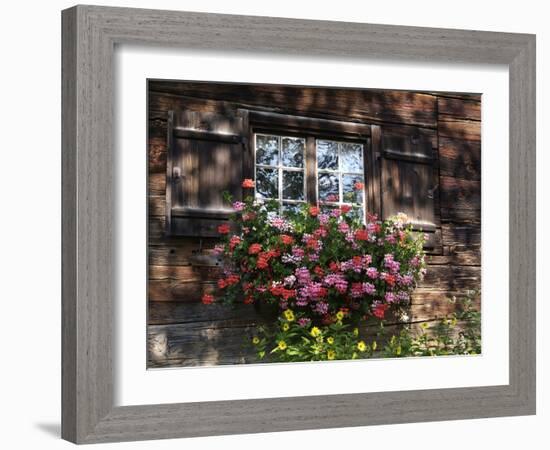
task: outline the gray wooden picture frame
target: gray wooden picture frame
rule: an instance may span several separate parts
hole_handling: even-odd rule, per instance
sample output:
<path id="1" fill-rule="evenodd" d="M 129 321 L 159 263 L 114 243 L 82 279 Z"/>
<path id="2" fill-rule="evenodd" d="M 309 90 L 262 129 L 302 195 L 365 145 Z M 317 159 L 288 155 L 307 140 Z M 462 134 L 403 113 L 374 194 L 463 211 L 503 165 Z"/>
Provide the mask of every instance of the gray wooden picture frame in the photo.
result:
<path id="1" fill-rule="evenodd" d="M 534 35 L 226 15 L 88 6 L 76 6 L 62 12 L 62 206 L 62 438 L 78 443 L 87 443 L 280 431 L 535 414 L 535 39 Z M 113 258 L 115 201 L 114 194 L 114 79 L 113 56 L 116 44 L 143 44 L 204 50 L 224 50 L 273 54 L 312 55 L 330 58 L 387 58 L 420 61 L 506 64 L 509 68 L 510 104 L 510 172 L 509 385 L 250 400 L 128 406 L 113 406 L 113 328 L 115 269 Z"/>

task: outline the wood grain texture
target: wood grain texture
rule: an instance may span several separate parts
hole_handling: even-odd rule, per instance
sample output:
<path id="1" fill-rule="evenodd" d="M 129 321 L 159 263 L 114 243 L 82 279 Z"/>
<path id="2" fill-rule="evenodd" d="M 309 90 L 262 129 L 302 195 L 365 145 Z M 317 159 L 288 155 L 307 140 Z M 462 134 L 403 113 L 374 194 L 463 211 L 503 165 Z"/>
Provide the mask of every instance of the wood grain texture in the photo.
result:
<path id="1" fill-rule="evenodd" d="M 104 442 L 342 427 L 422 421 L 533 414 L 535 409 L 535 39 L 532 35 L 329 22 L 86 6 L 78 6 L 63 12 L 63 276 L 63 438 L 80 443 Z M 442 61 L 507 64 L 510 68 L 510 374 L 508 385 L 483 387 L 284 398 L 157 405 L 114 406 L 113 384 L 112 317 L 114 309 L 112 240 L 113 236 L 112 168 L 113 148 L 113 45 L 122 43 L 146 44 L 188 48 L 266 52 L 270 54 L 314 55 L 335 58 L 381 57 L 422 61 Z"/>

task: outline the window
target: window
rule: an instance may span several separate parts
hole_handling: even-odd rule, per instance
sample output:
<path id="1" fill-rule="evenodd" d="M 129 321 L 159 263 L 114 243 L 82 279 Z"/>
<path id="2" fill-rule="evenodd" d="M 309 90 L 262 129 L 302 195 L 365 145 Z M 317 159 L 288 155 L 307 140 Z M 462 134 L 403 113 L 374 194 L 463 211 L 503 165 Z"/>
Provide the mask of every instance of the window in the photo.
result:
<path id="1" fill-rule="evenodd" d="M 364 216 L 365 197 L 364 192 L 364 159 L 365 149 L 362 143 L 323 139 L 318 139 L 312 136 L 302 137 L 294 137 L 277 134 L 256 133 L 254 137 L 255 159 L 256 198 L 265 200 L 274 199 L 280 203 L 282 211 L 298 207 L 306 201 L 319 204 L 323 207 L 332 207 L 346 204 L 351 205 L 360 217 Z M 315 198 L 308 198 L 306 187 L 307 182 L 315 186 Z M 314 142 L 314 146 L 308 151 L 315 153 L 308 158 L 307 140 Z M 315 166 L 306 171 L 306 165 L 314 162 Z M 313 174 L 313 179 L 307 179 L 306 172 Z"/>

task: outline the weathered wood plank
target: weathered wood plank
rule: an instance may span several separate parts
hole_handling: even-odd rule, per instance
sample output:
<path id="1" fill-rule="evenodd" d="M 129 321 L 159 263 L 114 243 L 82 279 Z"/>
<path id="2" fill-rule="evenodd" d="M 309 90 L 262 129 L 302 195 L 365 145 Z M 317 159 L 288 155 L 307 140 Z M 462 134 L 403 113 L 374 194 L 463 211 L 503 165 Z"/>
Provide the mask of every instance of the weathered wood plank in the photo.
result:
<path id="1" fill-rule="evenodd" d="M 444 291 L 453 291 L 464 292 L 469 289 L 475 289 L 481 287 L 481 267 L 475 266 L 451 266 L 442 265 L 438 266 L 430 266 L 423 281 L 418 285 L 422 288 Z"/>
<path id="2" fill-rule="evenodd" d="M 446 223 L 442 225 L 442 237 L 443 245 L 455 250 L 479 250 L 481 243 L 481 223 L 464 225 Z"/>
<path id="3" fill-rule="evenodd" d="M 160 302 L 150 301 L 148 304 L 148 324 L 153 325 L 158 325 L 174 323 L 193 323 L 209 321 L 219 321 L 232 322 L 237 320 L 242 322 L 258 322 L 257 314 L 253 305 L 242 304 L 226 305 L 220 303 L 216 303 L 209 305 L 205 305 L 199 302 L 192 303 L 186 302 Z"/>
<path id="4" fill-rule="evenodd" d="M 457 119 L 445 118 L 445 120 L 441 120 L 442 116 L 441 115 L 438 121 L 438 132 L 440 137 L 444 137 L 467 140 L 480 141 L 481 139 L 481 123 L 477 121 L 472 121 Z"/>
<path id="5" fill-rule="evenodd" d="M 481 182 L 462 179 L 444 176 L 440 176 L 440 195 L 442 208 L 462 209 L 477 210 L 481 210 Z M 444 215 L 442 213 L 442 220 Z"/>
<path id="6" fill-rule="evenodd" d="M 481 254 L 480 250 L 474 250 L 458 251 L 455 249 L 451 249 L 448 247 L 444 247 L 444 255 L 428 255 L 426 259 L 429 265 L 444 265 L 467 266 L 477 266 L 481 265 Z M 431 270 L 429 266 L 427 270 Z"/>
<path id="7" fill-rule="evenodd" d="M 166 173 L 148 173 L 148 195 L 152 195 L 163 196 L 165 195 L 166 187 Z"/>
<path id="8" fill-rule="evenodd" d="M 445 138 L 441 137 L 439 141 L 439 160 L 440 174 L 444 176 L 449 176 L 457 178 L 461 178 L 478 182 L 481 178 L 481 142 L 458 139 Z"/>
<path id="9" fill-rule="evenodd" d="M 210 83 L 174 82 L 153 81 L 150 85 L 150 108 L 161 110 L 168 107 L 174 109 L 177 103 L 173 97 L 177 94 L 183 96 L 180 106 L 191 104 L 189 98 L 226 101 L 232 103 L 237 107 L 259 107 L 268 108 L 274 112 L 279 112 L 337 119 L 401 123 L 432 127 L 436 127 L 436 97 L 429 94 L 411 92 L 352 89 L 341 89 L 266 85 Z M 174 94 L 168 98 L 165 94 Z"/>
<path id="10" fill-rule="evenodd" d="M 150 280 L 172 280 L 185 282 L 191 280 L 216 280 L 220 277 L 222 272 L 220 266 L 199 266 L 195 265 L 177 266 L 151 265 L 150 263 L 148 272 Z"/>
<path id="11" fill-rule="evenodd" d="M 214 294 L 217 288 L 216 283 L 212 281 L 203 281 L 198 277 L 194 279 L 180 280 L 149 280 L 148 285 L 148 301 L 175 301 L 196 302 L 200 300 L 204 294 Z"/>
<path id="12" fill-rule="evenodd" d="M 165 120 L 167 111 L 172 110 L 181 110 L 185 109 L 213 113 L 223 113 L 230 110 L 235 110 L 235 106 L 227 102 L 205 98 L 189 96 L 182 93 L 175 93 L 155 91 L 149 91 L 149 120 L 160 121 Z"/>
<path id="13" fill-rule="evenodd" d="M 456 208 L 451 205 L 449 206 L 441 208 L 441 222 L 464 223 L 479 223 L 481 217 L 481 213 L 480 209 L 474 209 Z"/>
<path id="14" fill-rule="evenodd" d="M 165 216 L 166 206 L 165 195 L 148 195 L 148 216 Z"/>
<path id="15" fill-rule="evenodd" d="M 439 116 L 450 117 L 461 119 L 474 120 L 481 121 L 481 102 L 475 100 L 460 98 L 453 98 L 438 96 L 437 100 L 438 106 L 438 112 Z"/>
<path id="16" fill-rule="evenodd" d="M 148 360 L 160 362 L 178 358 L 181 366 L 196 366 L 234 364 L 251 362 L 252 349 L 249 344 L 255 329 L 255 324 L 224 326 L 218 323 L 206 323 L 201 322 L 197 323 L 166 325 L 155 325 L 149 326 L 147 336 Z"/>
<path id="17" fill-rule="evenodd" d="M 166 173 L 166 160 L 167 156 L 166 145 L 166 136 L 162 137 L 150 137 L 148 143 L 148 169 L 149 173 L 159 172 Z"/>

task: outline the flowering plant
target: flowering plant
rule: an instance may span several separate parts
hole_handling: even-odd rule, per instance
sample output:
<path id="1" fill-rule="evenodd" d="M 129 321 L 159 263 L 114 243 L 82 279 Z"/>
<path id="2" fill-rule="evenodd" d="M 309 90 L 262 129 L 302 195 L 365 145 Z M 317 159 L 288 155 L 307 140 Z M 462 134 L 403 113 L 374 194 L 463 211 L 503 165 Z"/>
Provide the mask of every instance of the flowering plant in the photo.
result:
<path id="1" fill-rule="evenodd" d="M 223 240 L 216 249 L 225 259 L 224 275 L 218 280 L 219 298 L 228 303 L 239 302 L 273 305 L 279 309 L 282 321 L 295 331 L 292 337 L 303 334 L 303 338 L 318 338 L 310 333 L 315 329 L 341 343 L 341 351 L 330 353 L 325 341 L 323 357 L 317 358 L 307 355 L 307 359 L 345 359 L 363 351 L 358 339 L 348 328 L 368 318 L 382 321 L 389 310 L 409 303 L 412 291 L 425 272 L 422 234 L 414 233 L 404 213 L 382 221 L 369 214 L 365 224 L 353 206 L 304 205 L 296 211 L 281 214 L 279 202 L 273 201 L 263 202 L 247 197 L 243 202 L 237 201 L 233 203 L 234 214 L 230 222 L 217 228 Z M 292 351 L 285 342 L 272 350 L 288 357 Z M 242 185 L 248 188 L 253 187 L 252 180 L 245 180 Z M 213 296 L 204 296 L 203 303 L 214 302 Z"/>

